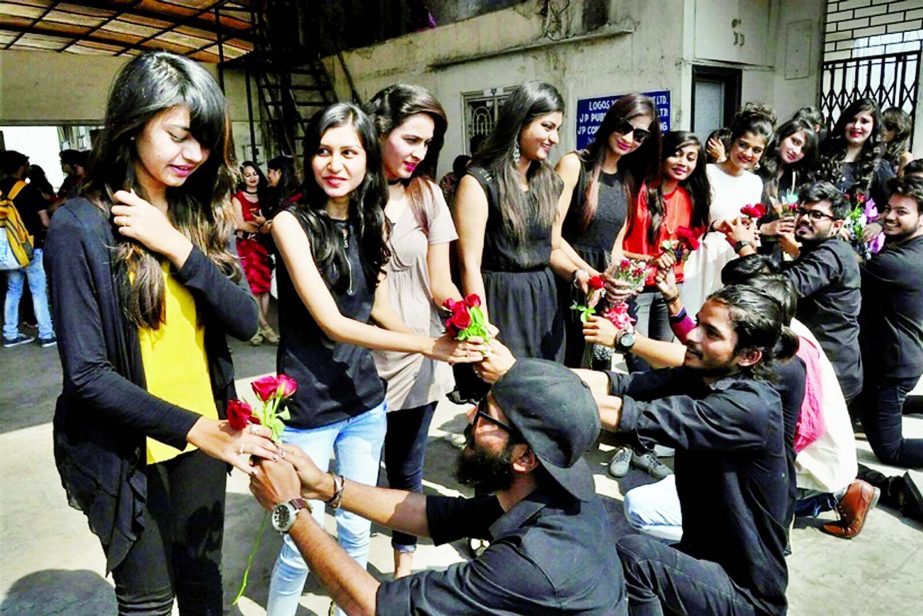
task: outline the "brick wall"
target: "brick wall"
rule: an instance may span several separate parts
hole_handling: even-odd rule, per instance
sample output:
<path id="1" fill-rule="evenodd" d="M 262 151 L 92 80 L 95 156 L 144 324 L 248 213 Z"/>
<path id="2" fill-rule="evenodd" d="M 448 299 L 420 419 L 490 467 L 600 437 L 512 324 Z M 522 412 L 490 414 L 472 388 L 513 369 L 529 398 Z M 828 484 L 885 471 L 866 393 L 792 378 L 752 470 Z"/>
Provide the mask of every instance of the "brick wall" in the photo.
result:
<path id="1" fill-rule="evenodd" d="M 920 50 L 923 45 L 923 0 L 828 0 L 824 44 L 824 60 L 828 61 Z"/>

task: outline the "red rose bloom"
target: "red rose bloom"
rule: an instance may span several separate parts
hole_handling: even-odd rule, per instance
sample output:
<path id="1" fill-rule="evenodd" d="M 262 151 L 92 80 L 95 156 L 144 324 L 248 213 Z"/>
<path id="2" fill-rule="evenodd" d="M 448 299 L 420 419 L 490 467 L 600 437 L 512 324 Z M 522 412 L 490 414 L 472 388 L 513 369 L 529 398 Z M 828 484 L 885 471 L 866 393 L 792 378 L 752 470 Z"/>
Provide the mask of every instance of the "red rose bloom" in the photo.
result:
<path id="1" fill-rule="evenodd" d="M 297 385 L 295 381 L 286 375 L 268 375 L 252 382 L 251 387 L 260 400 L 265 401 L 275 396 L 281 390 L 281 397 L 285 398 L 291 396 L 297 389 Z"/>
<path id="2" fill-rule="evenodd" d="M 763 204 L 758 203 L 751 205 L 747 205 L 741 208 L 740 213 L 751 218 L 758 219 L 765 215 L 766 209 Z"/>
<path id="3" fill-rule="evenodd" d="M 468 307 L 480 307 L 481 303 L 480 297 L 476 294 L 470 294 L 465 297 L 465 302 Z"/>
<path id="4" fill-rule="evenodd" d="M 258 417 L 254 415 L 252 407 L 245 401 L 235 399 L 228 402 L 227 410 L 227 416 L 230 426 L 235 430 L 243 430 L 249 423 L 260 424 Z"/>
<path id="5" fill-rule="evenodd" d="M 589 278 L 588 283 L 589 288 L 595 290 L 601 289 L 605 287 L 602 277 L 597 275 Z"/>

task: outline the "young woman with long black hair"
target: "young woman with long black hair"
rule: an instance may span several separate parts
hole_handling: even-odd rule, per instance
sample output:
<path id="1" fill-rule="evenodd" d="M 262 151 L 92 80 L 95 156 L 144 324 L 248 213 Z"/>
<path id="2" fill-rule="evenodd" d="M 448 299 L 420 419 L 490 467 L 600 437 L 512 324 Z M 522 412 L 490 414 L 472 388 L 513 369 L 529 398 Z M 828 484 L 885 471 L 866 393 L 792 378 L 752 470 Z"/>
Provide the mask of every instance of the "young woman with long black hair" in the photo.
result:
<path id="1" fill-rule="evenodd" d="M 588 277 L 604 273 L 616 255 L 621 254 L 626 220 L 646 178 L 657 176 L 661 142 L 661 133 L 655 105 L 649 97 L 639 94 L 628 94 L 618 99 L 607 111 L 593 141 L 586 149 L 567 153 L 555 168 L 564 184 L 558 215 L 562 220 L 562 253 L 578 268 L 574 285 L 559 280 L 559 300 L 566 315 L 566 349 L 564 363 L 571 367 L 581 367 L 585 346 L 579 314 L 569 309 L 576 293 L 585 294 Z"/>
<path id="2" fill-rule="evenodd" d="M 846 194 L 860 192 L 872 198 L 880 211 L 887 204 L 890 194 L 887 188 L 887 181 L 895 175 L 889 163 L 884 160 L 883 123 L 878 104 L 870 98 L 860 98 L 849 105 L 843 110 L 821 147 L 822 160 L 818 178 L 830 181 Z M 881 231 L 880 225 L 874 224 L 869 227 L 876 227 L 875 234 Z"/>
<path id="3" fill-rule="evenodd" d="M 690 313 L 695 314 L 710 294 L 721 286 L 720 273 L 724 265 L 737 256 L 733 247 L 726 239 L 722 231 L 729 222 L 741 217 L 741 207 L 760 203 L 764 183 L 754 172 L 758 167 L 768 143 L 774 132 L 775 114 L 765 107 L 748 103 L 735 117 L 730 127 L 731 133 L 730 146 L 724 161 L 707 165 L 706 172 L 711 189 L 711 201 L 709 215 L 709 232 L 704 237 L 698 250 L 694 251 L 684 267 L 683 301 Z"/>
<path id="4" fill-rule="evenodd" d="M 913 120 L 907 112 L 897 107 L 891 107 L 882 111 L 883 139 L 885 147 L 883 158 L 891 167 L 894 174 L 901 175 L 907 163 L 911 162 L 915 158 L 910 151 L 910 139 L 913 128 Z"/>
<path id="5" fill-rule="evenodd" d="M 663 252 L 662 243 L 679 239 L 677 232 L 681 227 L 691 230 L 704 229 L 707 224 L 711 198 L 710 186 L 705 170 L 705 154 L 701 144 L 694 134 L 684 131 L 670 131 L 663 137 L 659 178 L 653 177 L 643 186 L 635 206 L 629 214 L 626 233 L 622 246 L 625 256 L 652 262 Z M 637 329 L 645 336 L 657 340 L 672 340 L 673 336 L 669 322 L 669 311 L 654 280 L 656 271 L 652 270 L 645 283 L 645 288 L 636 303 L 646 309 L 638 311 Z M 673 265 L 677 283 L 681 285 L 683 278 L 683 261 Z M 642 360 L 635 360 L 636 364 L 648 365 Z"/>
<path id="6" fill-rule="evenodd" d="M 377 93 L 366 107 L 378 131 L 382 150 L 383 170 L 390 194 L 384 215 L 390 224 L 388 244 L 392 256 L 385 267 L 388 294 L 394 311 L 411 332 L 428 336 L 439 336 L 445 327 L 439 309 L 446 299 L 460 300 L 461 296 L 451 278 L 449 259 L 451 242 L 457 238 L 451 214 L 440 189 L 434 182 L 437 163 L 447 125 L 445 113 L 441 105 L 429 91 L 419 86 L 396 83 Z M 381 350 L 374 353 L 379 375 L 387 381 L 388 424 L 384 447 L 384 455 L 389 487 L 422 493 L 422 480 L 428 430 L 437 403 L 453 386 L 452 372 L 446 364 L 417 354 Z M 394 532 L 391 541 L 394 552 L 395 578 L 410 574 L 417 538 L 404 533 Z"/>
<path id="7" fill-rule="evenodd" d="M 291 415 L 281 439 L 300 447 L 324 470 L 332 452 L 336 459 L 336 473 L 358 482 L 374 485 L 377 481 L 381 450 L 386 428 L 385 385 L 377 373 L 371 349 L 421 354 L 431 359 L 451 362 L 478 361 L 482 356 L 480 343 L 414 333 L 395 315 L 388 297 L 388 285 L 380 283 L 390 256 L 386 234 L 385 209 L 389 199 L 377 132 L 370 118 L 354 104 L 338 103 L 315 115 L 305 136 L 305 180 L 301 200 L 274 217 L 273 236 L 285 266 L 278 270 L 280 338 L 277 363 L 279 370 L 292 377 L 300 384 L 289 405 Z M 309 570 L 295 545 L 287 536 L 272 574 L 267 610 L 271 616 L 294 615 Z M 364 567 L 368 560 L 370 521 L 338 509 L 336 515 L 339 544 Z M 312 503 L 314 519 L 323 524 L 324 503 Z"/>
<path id="8" fill-rule="evenodd" d="M 499 337 L 515 356 L 562 360 L 564 349 L 564 315 L 558 304 L 553 268 L 558 275 L 569 281 L 577 268 L 560 248 L 560 221 L 557 207 L 563 184 L 548 162 L 549 152 L 559 142 L 559 129 L 563 120 L 564 102 L 557 90 L 547 83 L 533 81 L 522 84 L 513 91 L 501 108 L 495 129 L 476 154 L 466 176 L 462 178 L 455 196 L 454 217 L 459 236 L 457 250 L 464 294 L 474 293 L 486 299 L 486 316 L 499 330 Z"/>
<path id="9" fill-rule="evenodd" d="M 81 197 L 71 200 L 56 211 L 48 238 L 48 262 L 64 384 L 54 418 L 55 458 L 70 502 L 84 511 L 106 554 L 106 569 L 112 571 L 120 614 L 170 614 L 175 593 L 181 614 L 222 614 L 221 556 L 227 463 L 251 472 L 243 453 L 272 459 L 279 451 L 261 425 L 237 432 L 222 418 L 228 400 L 235 397 L 233 370 L 225 332 L 245 341 L 256 332 L 258 310 L 230 245 L 235 219 L 229 199 L 235 177 L 230 162 L 229 124 L 223 95 L 211 75 L 192 60 L 164 52 L 141 54 L 123 67 L 111 89 L 103 134 L 96 145 Z"/>

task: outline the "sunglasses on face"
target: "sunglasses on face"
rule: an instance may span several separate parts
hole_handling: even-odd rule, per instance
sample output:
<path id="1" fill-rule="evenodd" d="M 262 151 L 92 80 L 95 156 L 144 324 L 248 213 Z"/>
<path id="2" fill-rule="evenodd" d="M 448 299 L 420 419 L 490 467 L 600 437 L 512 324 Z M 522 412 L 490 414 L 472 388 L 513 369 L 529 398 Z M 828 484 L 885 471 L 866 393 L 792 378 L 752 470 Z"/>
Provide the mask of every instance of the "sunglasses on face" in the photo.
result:
<path id="1" fill-rule="evenodd" d="M 485 398 L 478 402 L 475 419 L 482 419 L 502 429 L 512 435 L 517 435 L 520 433 L 516 429 L 504 422 L 489 415 L 487 411 L 487 400 Z"/>
<path id="2" fill-rule="evenodd" d="M 650 131 L 640 128 L 635 127 L 627 120 L 615 128 L 615 131 L 624 136 L 633 133 L 634 141 L 640 144 L 644 142 L 650 135 Z"/>
<path id="3" fill-rule="evenodd" d="M 810 218 L 813 222 L 818 222 L 826 218 L 834 220 L 834 217 L 832 216 L 816 210 L 809 210 L 802 208 L 796 210 L 797 216 L 802 217 Z"/>

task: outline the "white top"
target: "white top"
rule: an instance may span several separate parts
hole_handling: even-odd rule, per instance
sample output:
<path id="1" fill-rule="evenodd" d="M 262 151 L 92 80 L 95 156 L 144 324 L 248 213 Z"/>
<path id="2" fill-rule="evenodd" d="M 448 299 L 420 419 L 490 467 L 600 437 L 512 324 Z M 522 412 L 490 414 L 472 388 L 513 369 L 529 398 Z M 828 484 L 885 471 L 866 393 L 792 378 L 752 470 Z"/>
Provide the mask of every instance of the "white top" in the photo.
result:
<path id="1" fill-rule="evenodd" d="M 709 215 L 709 223 L 724 220 L 731 220 L 740 216 L 740 209 L 745 206 L 760 203 L 763 187 L 762 180 L 756 175 L 747 171 L 737 176 L 729 175 L 716 164 L 707 164 L 706 169 L 706 174 L 711 187 L 711 203 Z"/>

